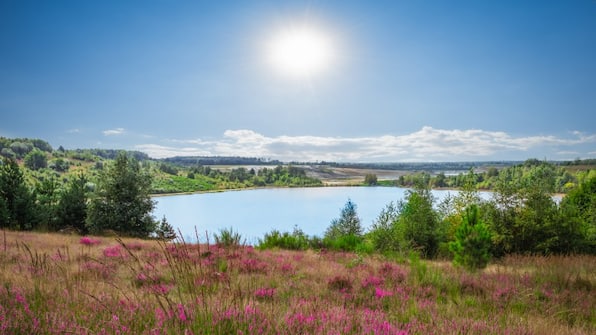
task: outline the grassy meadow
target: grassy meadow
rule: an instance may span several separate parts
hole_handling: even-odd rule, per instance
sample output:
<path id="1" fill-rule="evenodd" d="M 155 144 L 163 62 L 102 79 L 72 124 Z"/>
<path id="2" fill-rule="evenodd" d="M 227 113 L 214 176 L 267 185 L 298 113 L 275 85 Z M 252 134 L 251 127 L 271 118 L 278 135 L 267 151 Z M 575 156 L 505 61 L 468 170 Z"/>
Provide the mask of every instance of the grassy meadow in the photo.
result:
<path id="1" fill-rule="evenodd" d="M 54 234 L 2 231 L 0 235 L 0 334 L 594 334 L 596 330 L 596 256 L 543 257 L 509 256 L 476 273 L 468 273 L 446 262 L 421 260 L 416 257 L 389 259 L 383 257 L 321 251 L 256 250 L 249 246 L 220 247 L 214 244 L 192 245 L 179 240 L 175 243 L 108 237 L 84 237 Z"/>

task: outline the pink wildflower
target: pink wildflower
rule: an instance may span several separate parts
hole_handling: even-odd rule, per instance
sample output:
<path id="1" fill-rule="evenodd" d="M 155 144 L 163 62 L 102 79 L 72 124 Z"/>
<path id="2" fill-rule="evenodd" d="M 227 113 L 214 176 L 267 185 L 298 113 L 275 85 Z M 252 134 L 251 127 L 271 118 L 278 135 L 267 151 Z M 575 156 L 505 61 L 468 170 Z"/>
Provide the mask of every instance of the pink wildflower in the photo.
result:
<path id="1" fill-rule="evenodd" d="M 391 291 L 385 290 L 379 287 L 376 287 L 375 290 L 375 296 L 378 298 L 383 298 L 393 296 L 393 294 Z"/>
<path id="2" fill-rule="evenodd" d="M 182 304 L 178 304 L 178 316 L 179 320 L 184 322 L 188 320 L 187 317 L 184 307 Z"/>
<path id="3" fill-rule="evenodd" d="M 117 246 L 107 247 L 103 250 L 103 253 L 105 255 L 103 256 L 112 258 L 113 257 L 119 257 L 123 256 L 120 246 L 116 245 Z"/>
<path id="4" fill-rule="evenodd" d="M 80 244 L 88 246 L 96 245 L 101 243 L 102 242 L 98 239 L 93 239 L 89 237 L 85 236 L 80 239 Z"/>
<path id="5" fill-rule="evenodd" d="M 157 323 L 157 327 L 160 328 L 162 327 L 167 320 L 167 318 L 166 314 L 161 308 L 157 308 L 155 311 L 155 315 Z"/>
<path id="6" fill-rule="evenodd" d="M 268 264 L 264 262 L 254 259 L 248 258 L 250 259 L 242 259 L 240 268 L 242 272 L 249 273 L 266 273 L 267 271 Z"/>
<path id="7" fill-rule="evenodd" d="M 372 275 L 370 276 L 369 276 L 363 281 L 362 285 L 364 288 L 371 287 L 376 287 L 380 286 L 384 284 L 384 280 L 383 278 Z"/>
<path id="8" fill-rule="evenodd" d="M 260 288 L 255 291 L 255 297 L 259 299 L 272 299 L 275 293 L 275 288 Z"/>
<path id="9" fill-rule="evenodd" d="M 256 315 L 258 312 L 257 308 L 249 304 L 245 306 L 245 310 L 244 311 L 246 316 Z"/>
<path id="10" fill-rule="evenodd" d="M 292 265 L 288 263 L 284 263 L 281 268 L 282 272 L 287 273 L 293 273 L 294 271 L 294 269 Z"/>
<path id="11" fill-rule="evenodd" d="M 25 297 L 19 292 L 15 292 L 15 300 L 19 303 L 25 305 L 27 304 Z"/>

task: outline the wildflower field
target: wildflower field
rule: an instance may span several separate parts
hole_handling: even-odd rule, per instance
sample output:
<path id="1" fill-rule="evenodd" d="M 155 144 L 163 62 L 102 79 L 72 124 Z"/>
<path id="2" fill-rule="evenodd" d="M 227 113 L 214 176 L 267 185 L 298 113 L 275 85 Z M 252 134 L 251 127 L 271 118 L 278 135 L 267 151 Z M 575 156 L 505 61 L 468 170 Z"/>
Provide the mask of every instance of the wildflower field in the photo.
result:
<path id="1" fill-rule="evenodd" d="M 273 250 L 260 251 L 248 246 L 193 245 L 180 241 L 165 243 L 156 241 L 99 237 L 80 237 L 51 234 L 3 231 L 0 235 L 0 334 L 592 334 L 596 333 L 596 256 L 521 257 L 512 256 L 499 260 L 480 272 L 470 273 L 454 267 L 449 262 L 425 261 L 414 257 L 389 259 L 379 256 L 363 256 L 351 253 Z"/>

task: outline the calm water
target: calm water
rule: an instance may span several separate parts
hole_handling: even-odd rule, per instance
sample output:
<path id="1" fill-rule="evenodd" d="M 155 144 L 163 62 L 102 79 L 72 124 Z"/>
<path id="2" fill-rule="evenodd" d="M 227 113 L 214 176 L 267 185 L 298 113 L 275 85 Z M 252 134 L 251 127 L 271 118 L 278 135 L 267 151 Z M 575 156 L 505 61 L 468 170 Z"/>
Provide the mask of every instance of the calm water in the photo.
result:
<path id="1" fill-rule="evenodd" d="M 403 199 L 407 189 L 389 187 L 325 187 L 321 188 L 301 188 L 263 189 L 158 197 L 154 198 L 157 203 L 154 214 L 159 220 L 165 215 L 169 223 L 181 231 L 187 241 L 196 241 L 195 226 L 199 234 L 199 241 L 205 241 L 205 231 L 209 232 L 210 236 L 224 228 L 232 228 L 243 236 L 248 244 L 254 244 L 267 233 L 274 229 L 281 231 L 292 231 L 294 226 L 301 228 L 306 234 L 322 236 L 332 220 L 339 217 L 340 212 L 349 198 L 357 205 L 357 212 L 364 228 L 368 228 L 376 218 L 385 205 L 392 201 Z M 442 199 L 450 193 L 454 195 L 457 191 L 432 191 L 438 200 Z"/>

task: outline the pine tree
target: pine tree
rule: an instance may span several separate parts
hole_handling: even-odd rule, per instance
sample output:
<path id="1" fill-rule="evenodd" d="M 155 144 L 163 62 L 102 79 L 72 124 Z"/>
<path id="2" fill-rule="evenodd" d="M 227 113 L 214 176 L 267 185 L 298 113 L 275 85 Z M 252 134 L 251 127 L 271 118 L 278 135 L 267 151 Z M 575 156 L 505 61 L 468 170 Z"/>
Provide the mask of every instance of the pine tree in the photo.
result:
<path id="1" fill-rule="evenodd" d="M 173 227 L 168 222 L 165 216 L 164 216 L 160 222 L 156 230 L 156 234 L 158 238 L 167 241 L 171 240 L 176 239 L 177 235 Z"/>
<path id="2" fill-rule="evenodd" d="M 331 224 L 328 228 L 324 237 L 332 239 L 337 238 L 343 236 L 351 235 L 361 237 L 363 232 L 362 230 L 360 218 L 358 216 L 356 210 L 357 206 L 349 198 L 341 212 L 339 219 L 334 219 Z"/>
<path id="3" fill-rule="evenodd" d="M 490 258 L 491 236 L 489 229 L 479 218 L 477 205 L 473 205 L 467 208 L 461 224 L 457 229 L 455 233 L 455 241 L 449 242 L 449 248 L 454 254 L 454 264 L 458 265 L 470 270 L 482 269 L 486 267 Z"/>
<path id="4" fill-rule="evenodd" d="M 86 221 L 87 215 L 87 179 L 82 173 L 80 175 L 70 181 L 69 182 L 59 200 L 57 211 L 57 229 L 72 227 L 76 229 L 81 233 L 87 233 Z"/>
<path id="5" fill-rule="evenodd" d="M 24 177 L 16 161 L 12 159 L 7 159 L 0 162 L 0 227 L 21 230 L 28 230 L 34 228 L 37 222 L 35 204 L 35 196 L 26 185 Z"/>

